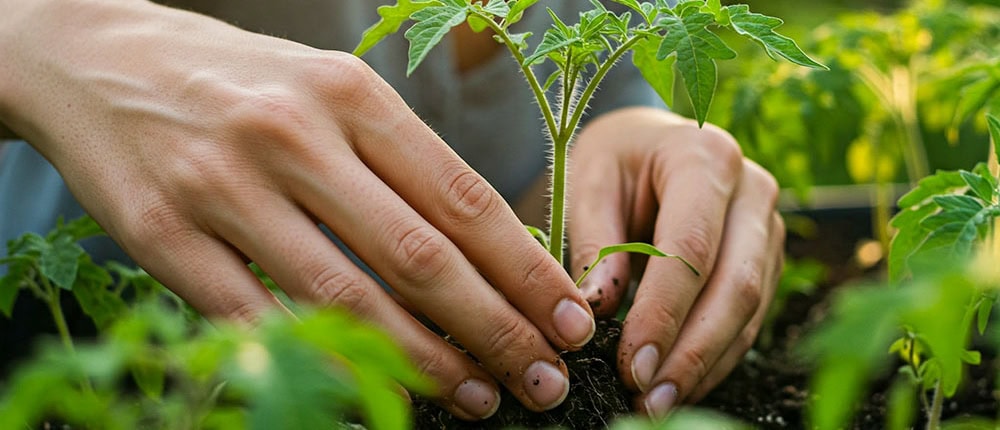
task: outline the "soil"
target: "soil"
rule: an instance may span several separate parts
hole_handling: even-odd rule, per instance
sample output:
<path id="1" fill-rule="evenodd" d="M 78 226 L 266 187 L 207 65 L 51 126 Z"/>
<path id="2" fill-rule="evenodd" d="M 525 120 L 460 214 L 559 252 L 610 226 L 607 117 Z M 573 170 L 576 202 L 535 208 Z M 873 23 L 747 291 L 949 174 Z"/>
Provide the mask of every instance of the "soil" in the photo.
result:
<path id="1" fill-rule="evenodd" d="M 720 411 L 761 429 L 806 429 L 804 418 L 809 397 L 810 367 L 796 357 L 794 351 L 798 341 L 821 321 L 827 312 L 829 292 L 849 280 L 875 276 L 883 269 L 879 267 L 864 268 L 855 263 L 853 255 L 859 240 L 870 237 L 870 219 L 867 210 L 806 214 L 817 227 L 806 237 L 790 235 L 785 249 L 792 258 L 814 258 L 827 265 L 829 274 L 815 294 L 790 296 L 782 314 L 775 323 L 770 347 L 758 345 L 724 382 L 699 403 L 699 407 Z M 508 393 L 504 393 L 499 411 L 488 421 L 471 423 L 460 421 L 427 400 L 416 399 L 416 427 L 420 429 L 478 429 L 559 427 L 573 429 L 603 429 L 617 417 L 630 414 L 632 396 L 619 381 L 614 365 L 620 326 L 616 321 L 601 321 L 593 341 L 582 351 L 562 355 L 570 371 L 572 384 L 568 398 L 559 408 L 540 414 L 527 411 Z M 945 419 L 968 416 L 998 417 L 997 385 L 994 381 L 998 368 L 996 351 L 976 345 L 983 354 L 983 365 L 969 367 L 968 377 L 955 397 L 946 401 L 943 415 Z M 885 428 L 886 396 L 893 372 L 889 369 L 883 379 L 871 381 L 867 399 L 857 405 L 857 412 L 849 429 L 872 430 Z M 921 416 L 914 419 L 914 428 L 924 428 Z"/>

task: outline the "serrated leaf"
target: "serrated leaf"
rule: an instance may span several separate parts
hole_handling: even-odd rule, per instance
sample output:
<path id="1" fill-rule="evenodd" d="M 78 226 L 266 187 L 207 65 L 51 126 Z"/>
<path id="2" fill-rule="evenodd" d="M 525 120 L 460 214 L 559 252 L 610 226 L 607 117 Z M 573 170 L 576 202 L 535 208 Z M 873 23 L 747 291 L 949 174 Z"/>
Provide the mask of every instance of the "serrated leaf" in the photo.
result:
<path id="1" fill-rule="evenodd" d="M 939 196 L 935 196 L 931 199 L 945 211 L 950 211 L 974 214 L 984 208 L 984 205 L 976 198 L 964 195 L 943 195 Z"/>
<path id="2" fill-rule="evenodd" d="M 358 46 L 353 51 L 354 55 L 359 56 L 363 55 L 385 38 L 397 32 L 404 22 L 409 20 L 411 15 L 416 12 L 439 3 L 435 1 L 405 0 L 400 0 L 394 5 L 385 5 L 378 7 L 377 12 L 381 18 L 378 22 L 364 32 Z"/>
<path id="3" fill-rule="evenodd" d="M 827 67 L 815 61 L 805 54 L 792 39 L 774 32 L 774 29 L 783 24 L 782 20 L 778 18 L 750 12 L 748 5 L 734 5 L 725 7 L 729 14 L 730 25 L 737 33 L 750 38 L 762 45 L 770 57 L 780 56 L 795 64 L 812 68 L 828 70 Z"/>
<path id="4" fill-rule="evenodd" d="M 108 272 L 91 261 L 89 256 L 85 256 L 79 266 L 79 274 L 72 288 L 73 293 L 81 308 L 94 322 L 97 328 L 103 330 L 108 328 L 123 315 L 127 312 L 128 306 L 120 296 L 112 292 L 109 287 L 113 281 Z"/>
<path id="5" fill-rule="evenodd" d="M 408 56 L 407 77 L 414 71 L 426 57 L 432 48 L 436 46 L 452 28 L 465 22 L 468 14 L 468 4 L 460 0 L 443 0 L 440 4 L 420 9 L 411 15 L 412 19 L 417 22 L 404 35 L 410 42 Z"/>
<path id="6" fill-rule="evenodd" d="M 996 191 L 989 180 L 977 174 L 962 170 L 960 174 L 965 182 L 969 185 L 970 189 L 981 199 L 987 202 L 993 202 L 996 192 Z"/>
<path id="7" fill-rule="evenodd" d="M 1000 79 L 991 76 L 961 88 L 960 97 L 953 120 L 952 127 L 956 128 L 968 118 L 985 107 L 990 100 L 1000 94 Z"/>
<path id="8" fill-rule="evenodd" d="M 524 60 L 524 65 L 530 65 L 534 64 L 544 57 L 550 54 L 580 41 L 580 37 L 567 38 L 562 32 L 555 29 L 550 29 L 544 34 L 542 42 L 537 46 L 535 52 Z"/>
<path id="9" fill-rule="evenodd" d="M 525 10 L 533 5 L 539 1 L 537 0 L 517 0 L 512 4 L 510 5 L 510 9 L 507 14 L 506 25 L 514 24 L 522 19 Z"/>
<path id="10" fill-rule="evenodd" d="M 993 144 L 994 152 L 1000 160 L 1000 120 L 995 116 L 988 114 L 987 117 L 988 128 Z"/>
<path id="11" fill-rule="evenodd" d="M 889 280 L 896 283 L 909 273 L 908 260 L 918 247 L 932 231 L 922 225 L 922 221 L 937 210 L 936 205 L 925 205 L 916 208 L 908 207 L 903 209 L 893 217 L 889 224 L 898 229 L 891 242 L 888 262 Z"/>
<path id="12" fill-rule="evenodd" d="M 674 64 L 677 58 L 673 55 L 662 60 L 657 60 L 657 51 L 661 39 L 651 36 L 634 45 L 632 56 L 633 63 L 645 79 L 661 98 L 667 106 L 673 106 L 674 90 Z"/>
<path id="13" fill-rule="evenodd" d="M 592 264 L 589 265 L 584 272 L 576 282 L 577 287 L 582 282 L 597 265 L 602 260 L 609 255 L 620 252 L 635 253 L 658 257 L 664 257 L 677 259 L 687 266 L 695 276 L 700 276 L 700 272 L 686 260 L 681 256 L 665 253 L 654 246 L 646 243 L 633 242 L 629 243 L 607 246 L 599 250 L 598 255 Z"/>
<path id="14" fill-rule="evenodd" d="M 901 197 L 898 202 L 898 206 L 902 208 L 906 208 L 920 204 L 932 196 L 951 192 L 966 185 L 960 174 L 955 171 L 940 171 L 935 174 L 924 178 L 920 180 L 915 188 Z"/>
<path id="15" fill-rule="evenodd" d="M 714 22 L 714 16 L 698 12 L 679 18 L 675 16 L 665 16 L 657 24 L 667 32 L 660 45 L 657 54 L 657 59 L 662 60 L 676 51 L 677 59 L 676 64 L 686 86 L 699 126 L 704 124 L 714 95 L 717 79 L 717 71 L 715 59 L 732 59 L 737 54 L 731 49 L 716 35 L 710 31 L 706 27 Z"/>
<path id="16" fill-rule="evenodd" d="M 483 31 L 489 27 L 489 22 L 484 18 L 478 15 L 474 15 L 470 14 L 467 18 L 468 25 L 473 32 L 478 33 Z"/>
<path id="17" fill-rule="evenodd" d="M 487 4 L 483 8 L 483 10 L 497 17 L 504 18 L 507 16 L 510 11 L 510 8 L 505 0 L 489 0 Z"/>
<path id="18" fill-rule="evenodd" d="M 86 253 L 79 245 L 74 242 L 72 237 L 67 235 L 60 235 L 41 253 L 39 261 L 39 269 L 42 275 L 48 278 L 57 286 L 66 290 L 72 290 L 77 274 L 80 257 Z"/>

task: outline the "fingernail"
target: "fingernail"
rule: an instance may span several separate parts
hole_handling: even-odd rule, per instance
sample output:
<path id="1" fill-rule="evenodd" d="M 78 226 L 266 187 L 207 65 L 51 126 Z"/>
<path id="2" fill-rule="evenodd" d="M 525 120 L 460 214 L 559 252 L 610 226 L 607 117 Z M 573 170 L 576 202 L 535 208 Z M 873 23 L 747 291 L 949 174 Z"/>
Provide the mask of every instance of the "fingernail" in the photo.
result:
<path id="1" fill-rule="evenodd" d="M 529 366 L 524 376 L 524 383 L 527 394 L 531 399 L 544 410 L 548 410 L 556 407 L 564 401 L 569 391 L 569 381 L 555 365 L 545 361 L 537 361 Z"/>
<path id="2" fill-rule="evenodd" d="M 640 391 L 645 393 L 652 381 L 654 374 L 659 363 L 659 357 L 658 348 L 653 344 L 647 344 L 638 350 L 633 357 L 631 371 L 632 377 Z"/>
<path id="3" fill-rule="evenodd" d="M 580 305 L 570 299 L 563 299 L 557 305 L 554 311 L 554 325 L 557 332 L 561 338 L 569 344 L 575 347 L 580 347 L 586 344 L 593 337 L 595 330 L 595 321 Z"/>
<path id="4" fill-rule="evenodd" d="M 649 392 L 644 402 L 645 408 L 649 416 L 658 420 L 665 418 L 671 410 L 676 400 L 678 392 L 676 386 L 671 383 L 666 383 L 658 386 Z"/>
<path id="5" fill-rule="evenodd" d="M 483 419 L 488 418 L 496 412 L 500 403 L 500 394 L 490 385 L 480 380 L 474 379 L 467 379 L 460 384 L 456 390 L 454 396 L 456 405 L 465 412 L 471 416 Z"/>

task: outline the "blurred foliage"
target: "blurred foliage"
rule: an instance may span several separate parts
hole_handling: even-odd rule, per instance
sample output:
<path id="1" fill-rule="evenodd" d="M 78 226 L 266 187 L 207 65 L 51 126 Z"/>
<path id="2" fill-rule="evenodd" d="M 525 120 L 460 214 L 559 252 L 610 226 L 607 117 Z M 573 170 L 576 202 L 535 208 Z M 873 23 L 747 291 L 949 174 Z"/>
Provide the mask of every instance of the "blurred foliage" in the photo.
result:
<path id="1" fill-rule="evenodd" d="M 970 3 L 938 0 L 916 0 L 895 11 L 887 1 L 879 4 L 884 12 L 873 11 L 874 4 L 830 19 L 810 8 L 799 7 L 802 19 L 791 9 L 787 11 L 790 24 L 782 30 L 802 40 L 803 47 L 832 69 L 828 71 L 811 71 L 780 65 L 778 71 L 753 67 L 756 61 L 742 61 L 721 73 L 741 77 L 724 79 L 712 121 L 726 128 L 741 142 L 747 155 L 771 170 L 784 186 L 796 189 L 801 197 L 807 195 L 810 185 L 858 183 L 878 181 L 917 181 L 931 169 L 969 167 L 982 156 L 985 128 L 981 111 L 1000 102 L 986 103 L 1000 88 L 1000 6 L 993 2 Z M 761 55 L 748 48 L 739 50 L 742 56 Z M 828 10 L 839 10 L 835 4 L 825 3 Z M 795 28 L 814 21 L 816 27 Z"/>
<path id="2" fill-rule="evenodd" d="M 102 232 L 89 217 L 59 225 L 45 237 L 29 233 L 8 243 L 8 256 L 0 260 L 10 270 L 0 281 L 0 311 L 8 316 L 20 292 L 27 291 L 48 304 L 62 341 L 45 343 L 33 359 L 15 370 L 0 386 L 0 428 L 42 428 L 64 423 L 74 428 L 117 429 L 230 429 L 333 428 L 347 417 L 358 416 L 372 429 L 401 429 L 410 427 L 409 403 L 401 387 L 423 394 L 434 389 L 387 335 L 337 310 L 312 311 L 298 307 L 296 318 L 280 312 L 265 317 L 255 328 L 228 324 L 210 325 L 142 270 L 111 263 L 104 267 L 94 264 L 76 241 Z M 101 332 L 97 343 L 79 344 L 71 336 L 62 315 L 60 300 L 63 291 L 73 294 Z"/>

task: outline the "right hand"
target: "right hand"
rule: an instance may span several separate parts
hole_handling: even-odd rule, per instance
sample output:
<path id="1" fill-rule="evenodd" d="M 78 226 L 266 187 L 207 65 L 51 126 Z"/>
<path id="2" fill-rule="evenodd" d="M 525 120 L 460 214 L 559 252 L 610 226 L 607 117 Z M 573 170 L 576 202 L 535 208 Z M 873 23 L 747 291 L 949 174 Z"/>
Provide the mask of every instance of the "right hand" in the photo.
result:
<path id="1" fill-rule="evenodd" d="M 593 336 L 593 314 L 567 274 L 525 230 L 501 196 L 455 154 L 366 64 L 351 55 L 317 50 L 296 43 L 246 32 L 212 19 L 143 2 L 77 2 L 0 0 L 19 19 L 0 21 L 0 70 L 8 76 L 0 84 L 0 120 L 33 145 L 56 166 L 81 204 L 141 267 L 208 316 L 252 321 L 265 310 L 281 306 L 247 269 L 246 260 L 257 262 L 293 299 L 321 305 L 340 306 L 388 330 L 423 371 L 436 380 L 440 404 L 461 418 L 476 419 L 491 415 L 499 401 L 495 376 L 529 409 L 544 410 L 560 404 L 568 388 L 567 370 L 554 349 L 577 349 Z M 420 324 L 325 237 L 316 224 L 324 223 L 415 308 L 456 339 L 482 362 L 481 367 Z"/>

